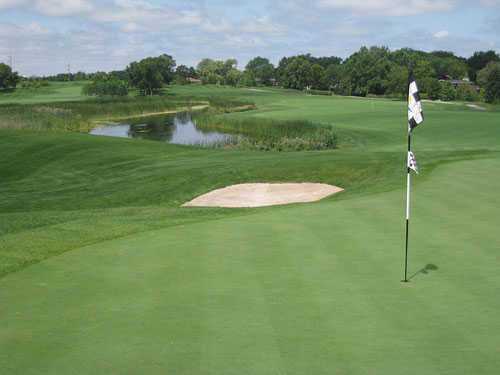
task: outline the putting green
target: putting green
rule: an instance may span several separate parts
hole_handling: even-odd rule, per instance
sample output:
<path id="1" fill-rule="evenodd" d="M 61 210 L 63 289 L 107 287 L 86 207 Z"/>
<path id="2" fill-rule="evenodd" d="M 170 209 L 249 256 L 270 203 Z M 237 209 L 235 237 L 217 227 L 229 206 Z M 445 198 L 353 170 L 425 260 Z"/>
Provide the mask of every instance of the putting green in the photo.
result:
<path id="1" fill-rule="evenodd" d="M 282 207 L 247 216 L 178 226 L 134 235 L 67 252 L 0 279 L 0 321 L 0 373 L 7 374 L 340 374 L 493 374 L 500 367 L 499 349 L 498 248 L 500 168 L 499 159 L 481 159 L 441 165 L 431 175 L 414 186 L 410 239 L 410 284 L 400 283 L 403 246 L 404 189 L 352 199 Z M 419 271 L 429 264 L 436 266 L 425 273 Z"/>

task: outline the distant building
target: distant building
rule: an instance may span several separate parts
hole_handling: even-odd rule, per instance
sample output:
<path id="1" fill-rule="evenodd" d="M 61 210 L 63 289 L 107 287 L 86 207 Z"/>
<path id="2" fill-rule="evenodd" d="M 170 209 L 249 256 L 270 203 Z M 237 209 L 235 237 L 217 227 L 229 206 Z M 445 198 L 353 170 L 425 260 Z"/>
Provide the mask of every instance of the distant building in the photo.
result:
<path id="1" fill-rule="evenodd" d="M 190 84 L 200 84 L 203 82 L 199 79 L 197 79 L 190 77 L 188 77 L 187 80 Z"/>

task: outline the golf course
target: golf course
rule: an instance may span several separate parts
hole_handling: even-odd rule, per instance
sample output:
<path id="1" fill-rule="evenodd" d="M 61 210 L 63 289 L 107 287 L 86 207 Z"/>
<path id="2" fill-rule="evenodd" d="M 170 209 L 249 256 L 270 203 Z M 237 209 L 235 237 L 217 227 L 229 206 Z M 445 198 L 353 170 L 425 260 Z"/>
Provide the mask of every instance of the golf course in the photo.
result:
<path id="1" fill-rule="evenodd" d="M 286 374 L 290 375 L 321 374 L 496 374 L 500 365 L 500 105 L 481 103 L 482 111 L 459 103 L 423 102 L 425 121 L 412 131 L 412 149 L 418 162 L 419 174 L 412 173 L 407 283 L 402 283 L 405 251 L 405 234 L 408 110 L 406 100 L 307 95 L 297 90 L 266 88 L 253 89 L 211 85 L 170 85 L 160 100 L 173 103 L 172 109 L 232 101 L 245 111 L 219 111 L 217 121 L 245 123 L 303 121 L 335 132 L 336 147 L 314 150 L 289 151 L 190 146 L 148 140 L 90 135 L 86 129 L 0 126 L 0 371 L 1 375 L 194 374 Z M 180 205 L 204 194 L 236 183 L 325 183 L 345 189 L 317 202 L 250 208 L 184 207 Z M 0 111 L 16 114 L 20 120 L 36 124 L 37 116 L 60 116 L 99 104 L 81 95 L 81 86 L 60 82 L 29 95 L 0 94 Z M 104 118 L 104 103 L 93 117 L 78 117 L 86 126 Z"/>

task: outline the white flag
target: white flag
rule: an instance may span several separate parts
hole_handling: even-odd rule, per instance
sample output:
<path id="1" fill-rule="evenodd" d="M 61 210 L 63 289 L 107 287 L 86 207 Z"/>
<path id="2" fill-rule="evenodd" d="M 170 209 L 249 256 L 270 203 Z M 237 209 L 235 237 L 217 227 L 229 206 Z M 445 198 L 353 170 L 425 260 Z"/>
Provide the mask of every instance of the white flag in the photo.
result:
<path id="1" fill-rule="evenodd" d="M 417 84 L 414 78 L 412 72 L 410 75 L 409 91 L 408 98 L 408 129 L 409 133 L 424 120 L 423 116 L 422 107 Z"/>
<path id="2" fill-rule="evenodd" d="M 413 169 L 417 174 L 419 173 L 418 168 L 415 157 L 413 153 L 414 152 L 408 151 L 408 168 Z"/>

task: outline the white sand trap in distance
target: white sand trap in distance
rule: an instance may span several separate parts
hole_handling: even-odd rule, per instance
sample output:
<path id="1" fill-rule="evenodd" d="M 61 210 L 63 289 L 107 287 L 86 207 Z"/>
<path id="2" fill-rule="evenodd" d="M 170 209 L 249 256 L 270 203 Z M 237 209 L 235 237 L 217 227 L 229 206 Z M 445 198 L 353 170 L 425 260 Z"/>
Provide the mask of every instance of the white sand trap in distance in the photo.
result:
<path id="1" fill-rule="evenodd" d="M 311 202 L 316 201 L 343 190 L 341 187 L 320 183 L 248 183 L 233 185 L 212 191 L 183 204 L 182 206 L 223 207 L 257 207 L 287 204 L 301 202 Z"/>

